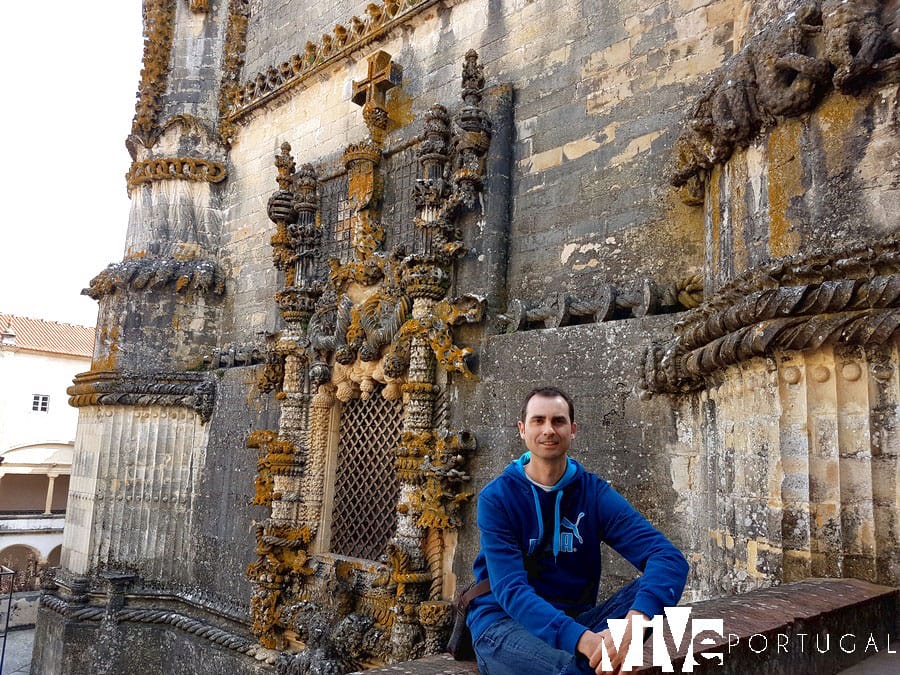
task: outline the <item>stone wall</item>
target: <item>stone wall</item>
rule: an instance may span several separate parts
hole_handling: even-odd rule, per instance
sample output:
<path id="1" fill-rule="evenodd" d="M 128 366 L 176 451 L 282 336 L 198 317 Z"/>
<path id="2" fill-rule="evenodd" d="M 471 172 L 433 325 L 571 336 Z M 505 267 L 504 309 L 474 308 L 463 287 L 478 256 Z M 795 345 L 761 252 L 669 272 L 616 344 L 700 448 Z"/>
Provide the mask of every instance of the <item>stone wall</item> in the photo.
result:
<path id="1" fill-rule="evenodd" d="M 681 548 L 689 550 L 692 527 L 681 504 L 685 498 L 676 482 L 676 466 L 670 453 L 677 437 L 676 421 L 667 402 L 660 399 L 646 401 L 639 398 L 637 375 L 643 341 L 650 335 L 667 335 L 672 329 L 672 317 L 661 316 L 606 323 L 525 332 L 488 337 L 478 346 L 478 383 L 458 383 L 452 393 L 451 428 L 467 428 L 475 434 L 479 446 L 470 463 L 472 479 L 465 489 L 474 493 L 464 514 L 466 524 L 475 522 L 478 491 L 525 450 L 516 428 L 523 396 L 532 388 L 550 384 L 564 388 L 575 399 L 578 430 L 571 454 L 588 469 L 605 478 Z M 477 527 L 463 528 L 454 565 L 459 585 L 471 581 L 471 565 L 479 549 Z M 635 576 L 634 568 L 608 549 L 603 580 L 604 591 L 613 589 Z"/>
<path id="2" fill-rule="evenodd" d="M 522 451 L 514 427 L 522 395 L 535 384 L 559 384 L 575 396 L 580 428 L 573 455 L 623 493 L 686 552 L 693 563 L 687 598 L 709 597 L 811 576 L 855 576 L 896 585 L 900 514 L 897 501 L 898 326 L 896 69 L 886 67 L 855 87 L 831 85 L 835 44 L 814 25 L 799 39 L 797 3 L 687 0 L 391 2 L 377 5 L 148 0 L 148 43 L 127 181 L 133 201 L 126 258 L 94 278 L 88 292 L 102 303 L 93 369 L 69 390 L 82 409 L 62 572 L 43 597 L 36 663 L 54 673 L 78 650 L 70 672 L 163 665 L 158 655 L 219 667 L 211 643 L 226 645 L 237 668 L 254 673 L 253 658 L 275 662 L 275 651 L 309 638 L 307 656 L 283 657 L 282 671 L 315 659 L 348 669 L 360 659 L 321 636 L 325 620 L 372 641 L 366 654 L 398 659 L 439 648 L 454 580 L 467 581 L 478 546 L 474 498 L 463 508 L 457 533 L 453 471 L 468 450 L 467 436 L 438 436 L 444 429 L 473 431 L 479 447 L 467 469 L 473 494 Z M 405 365 L 388 381 L 383 362 L 400 324 L 367 362 L 346 337 L 364 323 L 329 329 L 328 307 L 300 306 L 321 294 L 308 270 L 294 279 L 296 307 L 276 303 L 297 246 L 318 246 L 319 205 L 337 209 L 338 192 L 317 203 L 309 186 L 345 180 L 365 217 L 378 215 L 375 163 L 385 168 L 385 223 L 409 228 L 417 209 L 398 201 L 428 111 L 434 104 L 460 109 L 460 74 L 469 49 L 477 50 L 486 80 L 482 104 L 495 130 L 485 157 L 483 128 L 453 136 L 469 148 L 472 207 L 458 224 L 467 253 L 455 263 L 452 293 L 471 293 L 468 308 L 441 301 L 448 288 L 418 275 L 447 273 L 427 257 L 400 281 L 402 296 L 347 262 L 344 287 L 334 290 L 350 317 L 372 299 L 412 320 Z M 334 408 L 378 381 L 407 396 L 397 470 L 403 484 L 387 561 L 321 563 L 309 555 L 327 490 L 320 482 L 334 445 Z M 367 121 L 350 95 L 377 49 L 388 53 L 404 74 Z M 772 93 L 785 83 L 765 69 L 785 55 L 822 76 L 815 94 L 771 113 Z M 287 140 L 280 163 L 313 164 L 319 178 L 304 169 L 303 223 L 299 223 L 297 167 L 277 173 L 274 160 Z M 474 350 L 468 364 L 478 380 L 437 372 L 436 361 L 452 372 L 456 345 Z M 608 589 L 630 579 L 634 571 L 612 555 L 604 573 Z M 449 191 L 431 193 L 420 228 L 434 227 Z M 347 180 L 342 153 L 372 135 L 372 145 L 358 146 L 355 173 Z M 400 270 L 399 259 L 375 258 L 363 245 L 354 253 L 371 265 Z M 367 9 L 352 38 L 331 26 Z M 690 165 L 678 192 L 667 164 L 683 160 Z M 376 139 L 376 112 L 387 112 L 386 137 Z M 758 96 L 771 108 L 760 118 L 749 100 Z M 879 58 L 897 52 L 886 37 Z"/>
<path id="3" fill-rule="evenodd" d="M 404 68 L 402 89 L 387 93 L 391 121 L 387 149 L 420 132 L 423 114 L 434 102 L 452 106 L 457 97 L 459 73 L 465 51 L 475 48 L 484 64 L 488 85 L 510 83 L 514 92 L 510 230 L 508 289 L 514 296 L 538 299 L 546 289 L 577 291 L 606 280 L 629 283 L 647 276 L 669 284 L 699 271 L 703 263 L 703 211 L 684 207 L 667 185 L 661 167 L 678 131 L 685 100 L 697 92 L 705 74 L 722 63 L 739 43 L 749 19 L 732 21 L 750 11 L 732 0 L 718 3 L 664 3 L 652 6 L 603 3 L 502 3 L 470 2 L 430 8 L 360 52 L 304 81 L 301 94 L 284 94 L 242 118 L 231 156 L 235 169 L 230 193 L 236 198 L 224 234 L 224 255 L 235 278 L 233 324 L 225 329 L 230 339 L 275 327 L 275 314 L 263 310 L 264 299 L 273 295 L 276 281 L 266 242 L 273 226 L 262 214 L 265 200 L 274 187 L 273 157 L 282 141 L 290 142 L 298 162 L 312 162 L 324 174 L 340 170 L 337 163 L 343 146 L 366 135 L 360 109 L 349 101 L 350 81 L 365 76 L 364 53 L 383 48 Z M 248 65 L 241 78 L 250 80 L 256 71 Z M 541 16 L 554 16 L 550 25 Z"/>

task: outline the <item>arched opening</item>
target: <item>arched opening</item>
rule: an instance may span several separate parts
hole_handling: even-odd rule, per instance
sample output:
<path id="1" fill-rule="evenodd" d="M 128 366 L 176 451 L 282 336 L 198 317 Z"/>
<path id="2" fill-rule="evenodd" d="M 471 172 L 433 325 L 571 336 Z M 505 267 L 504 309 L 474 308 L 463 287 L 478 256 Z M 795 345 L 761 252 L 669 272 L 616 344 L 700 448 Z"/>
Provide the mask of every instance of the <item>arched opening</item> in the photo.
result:
<path id="1" fill-rule="evenodd" d="M 23 474 L 9 473 L 0 478 L 0 513 L 13 514 L 44 513 L 48 486 L 48 476 L 40 474 Z"/>
<path id="2" fill-rule="evenodd" d="M 36 590 L 39 586 L 40 558 L 39 552 L 29 546 L 23 545 L 12 545 L 0 551 L 0 565 L 6 566 L 14 571 L 12 592 Z"/>
<path id="3" fill-rule="evenodd" d="M 60 565 L 61 553 L 61 545 L 58 545 L 50 551 L 47 557 L 47 567 L 57 567 Z"/>

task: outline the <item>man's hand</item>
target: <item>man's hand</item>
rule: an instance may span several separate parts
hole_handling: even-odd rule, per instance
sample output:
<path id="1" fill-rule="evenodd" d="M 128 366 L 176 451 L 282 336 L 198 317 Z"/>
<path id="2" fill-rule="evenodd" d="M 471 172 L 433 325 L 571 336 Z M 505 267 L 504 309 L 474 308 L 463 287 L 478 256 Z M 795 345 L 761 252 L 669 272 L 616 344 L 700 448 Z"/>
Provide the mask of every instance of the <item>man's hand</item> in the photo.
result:
<path id="1" fill-rule="evenodd" d="M 626 616 L 628 623 L 620 645 L 617 649 L 609 629 L 598 633 L 588 630 L 583 633 L 577 644 L 577 650 L 588 658 L 591 666 L 598 675 L 618 675 L 628 653 L 632 638 L 632 617 L 637 616 L 650 620 L 644 614 L 636 610 L 630 610 Z M 602 670 L 602 656 L 604 648 L 609 655 L 612 670 Z"/>

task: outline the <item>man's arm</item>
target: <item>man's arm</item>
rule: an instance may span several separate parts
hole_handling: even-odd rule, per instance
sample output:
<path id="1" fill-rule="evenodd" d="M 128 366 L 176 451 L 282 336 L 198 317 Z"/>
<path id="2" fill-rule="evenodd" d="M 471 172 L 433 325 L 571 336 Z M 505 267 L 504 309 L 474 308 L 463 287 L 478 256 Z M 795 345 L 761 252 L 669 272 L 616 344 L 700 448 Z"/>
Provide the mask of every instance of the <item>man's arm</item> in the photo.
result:
<path id="1" fill-rule="evenodd" d="M 481 535 L 481 548 L 485 555 L 492 592 L 500 605 L 508 615 L 521 624 L 530 632 L 553 647 L 575 655 L 578 641 L 586 628 L 539 596 L 528 582 L 523 555 L 520 549 L 505 505 L 489 491 L 483 491 L 479 497 L 477 522 Z"/>
<path id="2" fill-rule="evenodd" d="M 677 605 L 686 583 L 689 566 L 682 553 L 660 532 L 605 481 L 598 479 L 602 483 L 598 492 L 599 510 L 604 541 L 643 573 L 632 608 L 649 617 L 661 614 L 664 607 Z"/>
<path id="3" fill-rule="evenodd" d="M 631 621 L 635 616 L 645 620 L 651 618 L 636 610 L 630 610 L 625 618 L 629 621 L 621 641 L 617 647 L 609 629 L 596 633 L 590 630 L 586 631 L 579 640 L 577 650 L 588 658 L 591 667 L 598 673 L 612 672 L 617 673 L 623 664 L 628 654 L 632 639 L 632 626 Z M 609 655 L 611 671 L 601 671 L 602 657 L 604 650 Z"/>

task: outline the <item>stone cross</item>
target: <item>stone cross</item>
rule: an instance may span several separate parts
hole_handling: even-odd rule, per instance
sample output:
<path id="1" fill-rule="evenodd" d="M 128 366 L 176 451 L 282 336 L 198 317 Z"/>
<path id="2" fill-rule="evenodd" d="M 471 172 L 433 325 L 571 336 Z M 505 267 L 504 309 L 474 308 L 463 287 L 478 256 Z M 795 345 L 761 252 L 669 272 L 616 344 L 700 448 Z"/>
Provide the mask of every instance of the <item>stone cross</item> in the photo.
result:
<path id="1" fill-rule="evenodd" d="M 384 51 L 380 50 L 368 57 L 368 70 L 367 77 L 360 81 L 353 81 L 352 88 L 352 100 L 356 105 L 365 106 L 370 103 L 383 109 L 385 101 L 385 93 L 390 89 L 401 84 L 402 78 L 402 68 L 399 64 L 393 63 L 391 55 Z"/>

